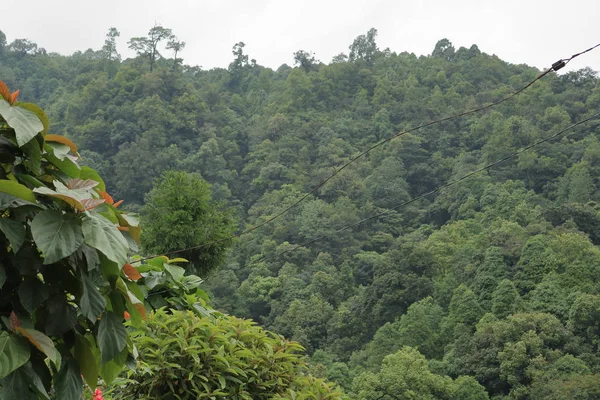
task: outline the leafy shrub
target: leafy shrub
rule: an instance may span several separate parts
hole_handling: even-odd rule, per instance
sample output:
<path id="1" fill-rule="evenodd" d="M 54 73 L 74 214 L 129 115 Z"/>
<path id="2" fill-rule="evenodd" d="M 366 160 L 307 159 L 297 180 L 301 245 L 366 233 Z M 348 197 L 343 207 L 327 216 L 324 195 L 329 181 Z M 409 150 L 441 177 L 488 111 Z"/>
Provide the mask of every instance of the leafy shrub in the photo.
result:
<path id="1" fill-rule="evenodd" d="M 134 216 L 118 210 L 99 175 L 92 168 L 78 166 L 78 147 L 66 137 L 48 134 L 49 122 L 42 109 L 33 104 L 16 102 L 18 92 L 11 94 L 5 84 L 0 82 L 0 294 L 0 312 L 4 317 L 0 323 L 0 398 L 30 399 L 55 397 L 68 400 L 82 396 L 82 376 L 94 388 L 100 375 L 107 381 L 121 372 L 131 348 L 123 322 L 125 309 L 140 320 L 145 311 L 142 292 L 136 283 L 137 270 L 127 263 L 129 250 L 136 248 L 141 230 Z"/>
<path id="2" fill-rule="evenodd" d="M 151 315 L 146 321 L 146 329 L 138 331 L 132 335 L 133 343 L 139 350 L 138 364 L 135 372 L 131 372 L 111 394 L 117 399 L 130 400 L 225 398 L 230 399 L 342 399 L 343 395 L 330 385 L 309 375 L 301 354 L 302 348 L 298 343 L 288 341 L 277 335 L 260 328 L 251 321 L 230 316 L 210 317 L 200 317 L 189 311 L 167 311 L 161 309 Z"/>

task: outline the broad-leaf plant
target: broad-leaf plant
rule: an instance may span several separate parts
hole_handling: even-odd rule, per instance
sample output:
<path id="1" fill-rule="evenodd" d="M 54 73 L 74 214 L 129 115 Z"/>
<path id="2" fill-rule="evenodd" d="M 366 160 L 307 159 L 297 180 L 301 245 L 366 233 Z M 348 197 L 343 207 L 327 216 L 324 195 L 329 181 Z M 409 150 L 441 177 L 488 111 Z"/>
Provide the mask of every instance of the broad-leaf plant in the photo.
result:
<path id="1" fill-rule="evenodd" d="M 202 304 L 199 278 L 184 276 L 181 268 L 165 257 L 156 257 L 145 262 L 131 260 L 130 255 L 135 253 L 140 239 L 140 227 L 135 215 L 123 211 L 107 192 L 103 180 L 95 170 L 82 165 L 77 146 L 68 138 L 50 133 L 48 119 L 41 108 L 33 104 L 17 102 L 19 92 L 12 93 L 0 80 L 0 399 L 43 399 L 80 400 L 84 381 L 93 389 L 100 380 L 110 383 L 129 362 L 132 366 L 136 352 L 124 323 L 130 318 L 133 325 L 141 324 L 147 309 L 166 305 L 175 306 L 169 296 L 176 294 L 181 307 L 194 309 L 198 313 L 207 313 Z"/>

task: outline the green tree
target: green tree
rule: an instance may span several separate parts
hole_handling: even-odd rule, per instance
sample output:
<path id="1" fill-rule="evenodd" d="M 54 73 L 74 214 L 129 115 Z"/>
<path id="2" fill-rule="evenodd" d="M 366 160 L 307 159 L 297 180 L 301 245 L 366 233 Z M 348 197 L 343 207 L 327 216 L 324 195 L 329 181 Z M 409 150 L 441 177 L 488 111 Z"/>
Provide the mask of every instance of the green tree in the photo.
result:
<path id="1" fill-rule="evenodd" d="M 8 45 L 8 50 L 19 54 L 22 56 L 27 55 L 25 54 L 32 55 L 36 54 L 39 52 L 43 52 L 43 50 L 39 48 L 37 44 L 27 39 L 16 39 Z"/>
<path id="2" fill-rule="evenodd" d="M 449 305 L 449 311 L 448 318 L 450 322 L 464 324 L 470 326 L 474 326 L 476 322 L 480 319 L 483 314 L 483 312 L 473 292 L 469 288 L 464 285 L 461 285 L 455 289 Z"/>
<path id="3" fill-rule="evenodd" d="M 589 165 L 584 162 L 573 165 L 561 179 L 558 188 L 558 197 L 560 201 L 574 203 L 586 203 L 593 199 L 596 189 L 594 181 L 590 172 Z"/>
<path id="4" fill-rule="evenodd" d="M 520 307 L 520 297 L 512 281 L 504 278 L 499 284 L 492 294 L 492 311 L 497 318 L 504 318 L 518 311 Z"/>
<path id="5" fill-rule="evenodd" d="M 178 40 L 175 36 L 172 36 L 168 42 L 166 48 L 173 51 L 174 53 L 174 61 L 173 68 L 177 67 L 178 63 L 182 61 L 182 59 L 178 59 L 177 56 L 185 47 L 186 46 L 186 42 Z"/>
<path id="6" fill-rule="evenodd" d="M 6 35 L 0 29 L 0 55 L 4 54 L 5 48 L 7 44 L 7 42 Z"/>
<path id="7" fill-rule="evenodd" d="M 232 217 L 229 212 L 222 210 L 222 206 L 211 199 L 211 186 L 197 174 L 171 171 L 164 174 L 157 182 L 153 190 L 149 192 L 141 214 L 145 229 L 142 239 L 142 246 L 147 253 L 162 254 L 191 247 L 198 248 L 176 253 L 180 256 L 186 258 L 198 273 L 205 275 L 219 267 L 224 260 L 227 250 L 231 246 L 235 225 Z"/>
<path id="8" fill-rule="evenodd" d="M 106 39 L 102 48 L 102 51 L 105 57 L 109 62 L 116 61 L 120 59 L 120 55 L 118 53 L 116 46 L 116 38 L 120 37 L 120 33 L 115 27 L 111 27 L 106 35 Z"/>
<path id="9" fill-rule="evenodd" d="M 307 300 L 294 300 L 283 314 L 277 318 L 273 326 L 276 330 L 283 333 L 294 340 L 298 341 L 306 347 L 310 354 L 322 343 L 327 342 L 327 323 L 331 319 L 333 312 L 333 307 L 320 297 L 313 295 Z"/>
<path id="10" fill-rule="evenodd" d="M 596 350 L 600 349 L 600 296 L 588 294 L 584 294 L 577 297 L 570 310 L 569 315 L 568 326 L 575 332 L 592 344 Z"/>
<path id="11" fill-rule="evenodd" d="M 395 158 L 390 157 L 383 160 L 380 166 L 373 170 L 373 175 L 368 178 L 366 186 L 374 202 L 378 207 L 389 208 L 409 200 L 410 196 L 408 192 L 408 185 L 405 178 L 406 174 L 404 167 L 401 161 Z"/>
<path id="12" fill-rule="evenodd" d="M 404 346 L 409 346 L 415 348 L 422 354 L 429 358 L 437 358 L 443 355 L 443 350 L 440 339 L 440 326 L 444 314 L 442 308 L 434 302 L 432 297 L 428 297 L 420 301 L 413 303 L 400 319 L 391 323 L 387 323 L 377 330 L 371 342 L 362 350 L 365 360 L 365 365 L 372 370 L 378 368 L 386 355 L 394 353 Z"/>
<path id="13" fill-rule="evenodd" d="M 148 31 L 147 37 L 132 37 L 128 43 L 129 48 L 135 51 L 140 56 L 148 58 L 150 68 L 150 72 L 152 72 L 155 64 L 160 55 L 158 48 L 159 44 L 163 41 L 173 39 L 172 29 L 166 28 L 159 25 L 156 25 Z"/>
<path id="14" fill-rule="evenodd" d="M 103 46 L 101 50 L 104 58 L 106 59 L 108 75 L 110 79 L 115 75 L 117 66 L 116 65 L 120 60 L 121 58 L 117 50 L 116 38 L 120 37 L 120 33 L 115 27 L 111 27 L 106 35 L 105 41 Z"/>
<path id="15" fill-rule="evenodd" d="M 378 33 L 375 28 L 371 28 L 365 35 L 360 35 L 355 39 L 350 47 L 349 59 L 350 61 L 363 60 L 368 64 L 373 62 L 379 50 L 376 43 L 376 38 Z"/>
<path id="16" fill-rule="evenodd" d="M 432 57 L 441 58 L 447 61 L 453 61 L 455 54 L 455 48 L 449 40 L 444 38 L 440 40 L 436 43 L 435 47 L 432 53 Z"/>
<path id="17" fill-rule="evenodd" d="M 487 400 L 488 396 L 484 388 L 473 379 L 468 377 L 453 381 L 450 377 L 437 375 L 430 371 L 425 357 L 416 350 L 409 347 L 405 347 L 394 354 L 387 356 L 384 360 L 379 373 L 375 374 L 371 372 L 363 373 L 354 379 L 354 391 L 360 399 L 371 400 L 390 400 L 399 399 L 403 400 L 416 399 L 466 399 Z"/>
<path id="18" fill-rule="evenodd" d="M 308 52 L 303 50 L 299 50 L 294 53 L 294 64 L 302 68 L 307 73 L 315 69 L 319 62 L 320 61 L 315 58 L 315 54 L 312 52 Z"/>

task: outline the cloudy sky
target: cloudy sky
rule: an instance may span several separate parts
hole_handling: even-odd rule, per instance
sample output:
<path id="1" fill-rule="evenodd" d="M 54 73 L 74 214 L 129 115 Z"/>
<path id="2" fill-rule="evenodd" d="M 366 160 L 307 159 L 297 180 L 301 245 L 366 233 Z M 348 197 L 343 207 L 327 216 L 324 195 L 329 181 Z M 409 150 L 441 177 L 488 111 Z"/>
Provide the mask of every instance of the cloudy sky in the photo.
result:
<path id="1" fill-rule="evenodd" d="M 29 38 L 48 51 L 66 54 L 89 48 L 100 49 L 109 26 L 115 26 L 121 33 L 118 50 L 126 57 L 131 56 L 126 43 L 129 38 L 144 35 L 155 22 L 170 29 L 188 45 L 181 55 L 187 64 L 200 65 L 204 68 L 226 67 L 232 59 L 231 48 L 238 41 L 246 42 L 246 53 L 260 64 L 275 68 L 284 63 L 292 64 L 293 52 L 302 49 L 315 52 L 318 59 L 328 63 L 334 55 L 347 50 L 353 39 L 373 27 L 379 30 L 378 43 L 381 49 L 388 47 L 395 52 L 407 51 L 419 54 L 430 54 L 437 40 L 446 37 L 457 47 L 477 44 L 481 50 L 513 63 L 524 63 L 543 68 L 562 58 L 600 42 L 600 0 L 544 1 L 534 0 L 303 0 L 29 0 L 0 0 L 1 28 L 10 42 L 16 38 Z M 572 70 L 588 66 L 600 71 L 600 48 L 594 52 L 571 63 Z"/>

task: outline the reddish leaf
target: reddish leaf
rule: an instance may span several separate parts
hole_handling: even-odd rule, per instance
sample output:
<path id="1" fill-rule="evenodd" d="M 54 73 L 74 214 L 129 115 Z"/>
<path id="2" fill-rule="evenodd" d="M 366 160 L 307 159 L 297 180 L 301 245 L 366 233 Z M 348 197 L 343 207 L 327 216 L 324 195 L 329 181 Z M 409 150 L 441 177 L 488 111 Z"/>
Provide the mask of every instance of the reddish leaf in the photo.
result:
<path id="1" fill-rule="evenodd" d="M 10 327 L 12 331 L 16 331 L 17 330 L 21 327 L 21 323 L 17 316 L 14 312 L 11 312 L 10 317 Z"/>
<path id="2" fill-rule="evenodd" d="M 128 311 L 124 311 L 124 318 L 126 319 L 130 319 L 131 317 Z"/>
<path id="3" fill-rule="evenodd" d="M 20 92 L 20 90 L 18 90 L 13 93 L 12 94 L 9 102 L 12 106 L 14 104 L 18 97 Z"/>
<path id="4" fill-rule="evenodd" d="M 114 202 L 114 207 L 116 208 L 120 206 L 123 202 L 125 200 L 121 200 L 119 201 L 115 203 Z"/>
<path id="5" fill-rule="evenodd" d="M 29 342 L 49 357 L 49 359 L 55 363 L 59 360 L 59 354 L 55 347 L 55 346 L 51 339 L 43 333 L 33 329 L 27 329 L 20 327 L 16 331 L 29 340 Z"/>
<path id="6" fill-rule="evenodd" d="M 117 225 L 117 229 L 120 231 L 129 231 L 129 227 L 121 226 L 122 225 Z"/>
<path id="7" fill-rule="evenodd" d="M 141 303 L 136 303 L 134 304 L 133 304 L 135 308 L 143 319 L 147 318 L 146 317 L 146 311 L 145 306 Z"/>
<path id="8" fill-rule="evenodd" d="M 84 199 L 79 202 L 85 207 L 86 210 L 90 210 L 105 202 L 105 200 L 103 199 Z"/>
<path id="9" fill-rule="evenodd" d="M 134 281 L 136 281 L 142 278 L 141 274 L 139 273 L 137 269 L 127 262 L 123 267 L 122 269 L 126 276 L 130 279 Z"/>
<path id="10" fill-rule="evenodd" d="M 12 97 L 10 93 L 10 91 L 4 82 L 0 81 L 0 96 L 10 103 Z"/>
<path id="11" fill-rule="evenodd" d="M 97 191 L 101 197 L 105 200 L 107 204 L 113 205 L 114 203 L 114 201 L 112 197 L 106 192 L 102 190 L 98 189 L 97 190 Z"/>
<path id="12" fill-rule="evenodd" d="M 67 184 L 68 189 L 89 189 L 93 188 L 99 184 L 98 182 L 90 179 L 83 180 L 79 179 L 75 178 L 77 179 L 70 179 Z"/>

